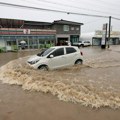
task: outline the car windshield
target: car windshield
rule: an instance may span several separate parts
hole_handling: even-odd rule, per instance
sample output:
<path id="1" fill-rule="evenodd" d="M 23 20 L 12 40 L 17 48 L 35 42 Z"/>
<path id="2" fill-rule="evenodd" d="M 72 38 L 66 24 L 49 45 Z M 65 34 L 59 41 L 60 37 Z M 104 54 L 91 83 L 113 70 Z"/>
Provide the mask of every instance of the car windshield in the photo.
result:
<path id="1" fill-rule="evenodd" d="M 54 48 L 48 48 L 50 49 L 45 49 L 36 55 L 39 56 L 45 56 L 49 54 L 53 49 L 54 51 Z"/>
<path id="2" fill-rule="evenodd" d="M 79 41 L 79 43 L 82 43 L 82 41 Z"/>

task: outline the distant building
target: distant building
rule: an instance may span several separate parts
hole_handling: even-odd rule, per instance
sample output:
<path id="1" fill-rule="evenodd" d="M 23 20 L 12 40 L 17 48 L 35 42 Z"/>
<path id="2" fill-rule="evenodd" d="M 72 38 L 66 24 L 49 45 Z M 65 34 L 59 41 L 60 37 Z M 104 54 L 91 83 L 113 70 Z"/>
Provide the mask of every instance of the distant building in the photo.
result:
<path id="1" fill-rule="evenodd" d="M 101 30 L 96 30 L 95 32 L 83 33 L 81 35 L 80 40 L 82 41 L 86 41 L 86 40 L 91 42 L 92 45 L 99 46 L 101 45 L 102 37 L 103 32 L 102 34 L 103 31 Z M 112 45 L 116 45 L 120 44 L 120 31 L 111 31 L 110 39 L 109 44 Z M 108 40 L 107 42 L 108 38 L 108 34 L 106 39 L 107 43 L 108 45 Z"/>
<path id="2" fill-rule="evenodd" d="M 15 49 L 19 50 L 21 48 L 21 44 L 25 43 L 25 48 L 29 48 L 27 49 L 34 48 L 49 47 L 54 44 L 56 44 L 59 42 L 65 43 L 67 41 L 71 41 L 71 43 L 78 41 L 79 41 L 80 36 L 81 32 L 81 25 L 83 25 L 83 23 L 80 23 L 63 20 L 54 21 L 53 23 L 45 22 L 28 21 L 24 20 L 6 19 L 2 19 L 1 17 L 0 22 L 0 49 L 11 50 L 15 50 Z"/>
<path id="3" fill-rule="evenodd" d="M 116 45 L 120 44 L 120 31 L 111 31 L 110 39 L 109 44 L 112 45 Z M 100 30 L 96 30 L 98 31 L 95 31 L 95 33 L 93 37 L 92 38 L 92 44 L 95 45 L 101 45 L 102 37 L 102 32 L 104 31 Z M 106 40 L 107 42 L 108 39 L 108 34 Z"/>

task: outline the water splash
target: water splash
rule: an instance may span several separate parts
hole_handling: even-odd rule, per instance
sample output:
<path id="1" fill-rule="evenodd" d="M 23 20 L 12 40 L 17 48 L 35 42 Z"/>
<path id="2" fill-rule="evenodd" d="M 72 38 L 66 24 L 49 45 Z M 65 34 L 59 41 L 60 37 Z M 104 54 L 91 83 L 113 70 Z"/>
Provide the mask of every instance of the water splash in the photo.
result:
<path id="1" fill-rule="evenodd" d="M 61 100 L 68 102 L 79 103 L 85 106 L 91 106 L 96 108 L 103 107 L 119 108 L 120 106 L 120 94 L 119 96 L 120 91 L 118 89 L 117 93 L 112 90 L 116 87 L 112 86 L 107 89 L 103 86 L 107 84 L 108 86 L 108 83 L 106 83 L 106 79 L 110 77 L 106 75 L 107 76 L 102 77 L 98 74 L 96 78 L 92 78 L 91 73 L 92 72 L 87 72 L 102 66 L 102 68 L 112 65 L 114 66 L 114 60 L 118 61 L 117 65 L 119 62 L 117 57 L 117 59 L 112 56 L 108 58 L 109 55 L 114 53 L 109 53 L 111 54 L 102 54 L 101 56 L 93 58 L 93 59 L 86 60 L 85 65 L 81 66 L 76 66 L 64 69 L 57 70 L 51 71 L 46 72 L 44 71 L 35 70 L 29 67 L 26 63 L 27 57 L 14 60 L 5 65 L 0 68 L 1 73 L 0 75 L 0 79 L 3 83 L 7 83 L 13 85 L 20 85 L 25 90 L 35 91 L 39 91 L 45 93 L 50 93 L 55 96 L 56 96 Z M 107 61 L 109 60 L 111 64 L 106 64 L 108 65 L 104 64 L 109 62 Z"/>

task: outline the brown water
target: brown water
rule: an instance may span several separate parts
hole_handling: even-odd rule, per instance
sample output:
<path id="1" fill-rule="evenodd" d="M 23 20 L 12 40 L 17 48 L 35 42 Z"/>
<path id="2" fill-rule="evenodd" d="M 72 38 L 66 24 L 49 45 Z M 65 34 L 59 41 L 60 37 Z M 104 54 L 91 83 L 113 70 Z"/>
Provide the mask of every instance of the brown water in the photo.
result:
<path id="1" fill-rule="evenodd" d="M 91 47 L 82 49 L 85 58 L 84 65 L 80 66 L 76 66 L 64 69 L 57 70 L 45 72 L 40 72 L 42 71 L 32 69 L 28 66 L 26 65 L 26 61 L 29 57 L 22 57 L 24 56 L 36 53 L 38 51 L 14 53 L 8 53 L 0 54 L 0 61 L 5 65 L 1 67 L 1 71 L 0 78 L 1 79 L 3 83 L 7 83 L 12 85 L 15 84 L 22 86 L 23 90 L 33 91 L 37 91 L 37 93 L 32 92 L 30 95 L 31 97 L 35 94 L 40 96 L 38 101 L 42 98 L 42 99 L 47 96 L 45 96 L 41 95 L 40 92 L 47 93 L 48 101 L 46 101 L 46 105 L 50 105 L 50 101 L 51 99 L 48 93 L 58 97 L 59 100 L 66 101 L 66 102 L 70 101 L 71 103 L 67 103 L 62 103 L 62 106 L 65 110 L 63 110 L 61 107 L 61 111 L 58 110 L 58 114 L 64 111 L 63 118 L 65 119 L 65 113 L 68 113 L 68 116 L 72 116 L 68 119 L 83 118 L 84 113 L 84 109 L 83 107 L 82 109 L 82 113 L 81 118 L 78 113 L 74 112 L 73 113 L 65 111 L 71 106 L 71 110 L 81 109 L 79 105 L 89 106 L 95 108 L 103 107 L 118 108 L 120 107 L 120 88 L 119 86 L 120 82 L 119 78 L 120 78 L 119 72 L 120 68 L 120 55 L 119 50 L 120 52 L 119 46 L 113 46 L 111 49 L 107 50 L 100 50 L 102 49 L 96 47 L 92 48 Z M 60 108 L 61 103 L 58 102 L 56 106 L 56 102 L 57 100 L 55 97 L 55 102 L 52 101 L 52 105 L 56 107 L 59 106 Z M 116 115 L 116 117 L 113 117 L 115 114 L 119 112 L 119 109 L 117 112 L 117 109 L 115 113 L 112 112 L 112 118 L 110 119 L 114 118 L 119 119 L 119 114 Z M 20 93 L 21 96 L 20 101 L 22 98 L 24 102 L 26 99 L 25 95 L 21 94 L 21 91 Z M 88 113 L 92 113 L 95 117 L 94 113 L 95 111 L 88 112 L 90 108 L 87 108 L 89 109 L 85 111 L 89 116 L 90 114 Z M 14 60 L 6 64 L 4 63 L 10 60 L 8 60 L 9 59 L 14 59 L 18 57 L 19 59 Z M 107 117 L 105 118 L 106 115 L 102 112 L 101 111 L 99 115 L 104 115 L 104 117 L 103 118 L 107 120 Z M 12 87 L 15 89 L 15 90 L 18 95 L 19 93 L 20 89 Z M 5 60 L 5 55 L 10 56 L 7 60 L 6 59 Z M 2 87 L 2 90 L 6 90 L 8 86 L 5 88 Z M 28 104 L 33 105 L 33 103 L 29 103 L 29 102 L 25 104 Z M 11 97 L 16 97 L 14 96 L 9 93 Z M 111 114 L 111 112 L 110 111 L 106 114 Z M 39 106 L 35 109 L 39 110 Z M 44 112 L 48 111 L 44 108 Z M 78 105 L 72 104 L 72 102 L 77 104 Z M 68 104 L 67 108 L 64 107 Z M 106 113 L 105 108 L 103 111 Z M 58 115 L 60 118 L 62 119 L 60 115 Z M 96 117 L 97 120 L 100 117 Z M 37 101 L 36 105 L 39 104 Z M 77 114 L 77 117 L 74 116 Z"/>

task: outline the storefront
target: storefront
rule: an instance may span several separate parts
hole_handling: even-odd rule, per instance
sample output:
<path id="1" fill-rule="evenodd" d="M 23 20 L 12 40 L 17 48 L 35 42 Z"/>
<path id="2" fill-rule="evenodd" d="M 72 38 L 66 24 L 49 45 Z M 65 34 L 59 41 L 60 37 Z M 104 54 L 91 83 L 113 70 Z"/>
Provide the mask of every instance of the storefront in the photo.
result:
<path id="1" fill-rule="evenodd" d="M 107 37 L 106 40 L 107 44 L 112 45 L 116 45 L 120 44 L 120 38 L 118 37 L 111 37 L 109 42 Z M 92 40 L 92 45 L 94 45 L 97 46 L 95 45 L 100 46 L 101 44 L 102 38 L 98 37 L 93 37 Z"/>
<path id="2" fill-rule="evenodd" d="M 108 42 L 108 36 L 107 34 L 106 40 L 106 44 L 113 45 L 119 45 L 120 43 L 120 32 L 118 31 L 111 31 L 110 39 Z M 97 30 L 96 32 L 95 30 L 95 34 L 92 38 L 92 45 L 101 45 L 102 37 L 102 31 L 101 30 Z"/>
<path id="3" fill-rule="evenodd" d="M 40 30 L 35 33 L 35 31 L 33 34 L 32 29 L 30 34 L 24 34 L 23 32 L 19 33 L 16 33 L 16 28 L 14 31 L 12 28 L 12 34 L 10 28 L 9 30 L 2 31 L 4 30 L 1 31 L 2 35 L 0 35 L 0 41 L 1 45 L 0 47 L 1 49 L 4 48 L 7 50 L 5 51 L 14 50 L 21 50 L 19 49 L 23 48 L 23 44 L 24 45 L 24 49 L 38 49 L 44 47 L 49 47 L 53 45 L 54 43 L 55 45 L 56 35 L 55 31 L 44 30 Z"/>

